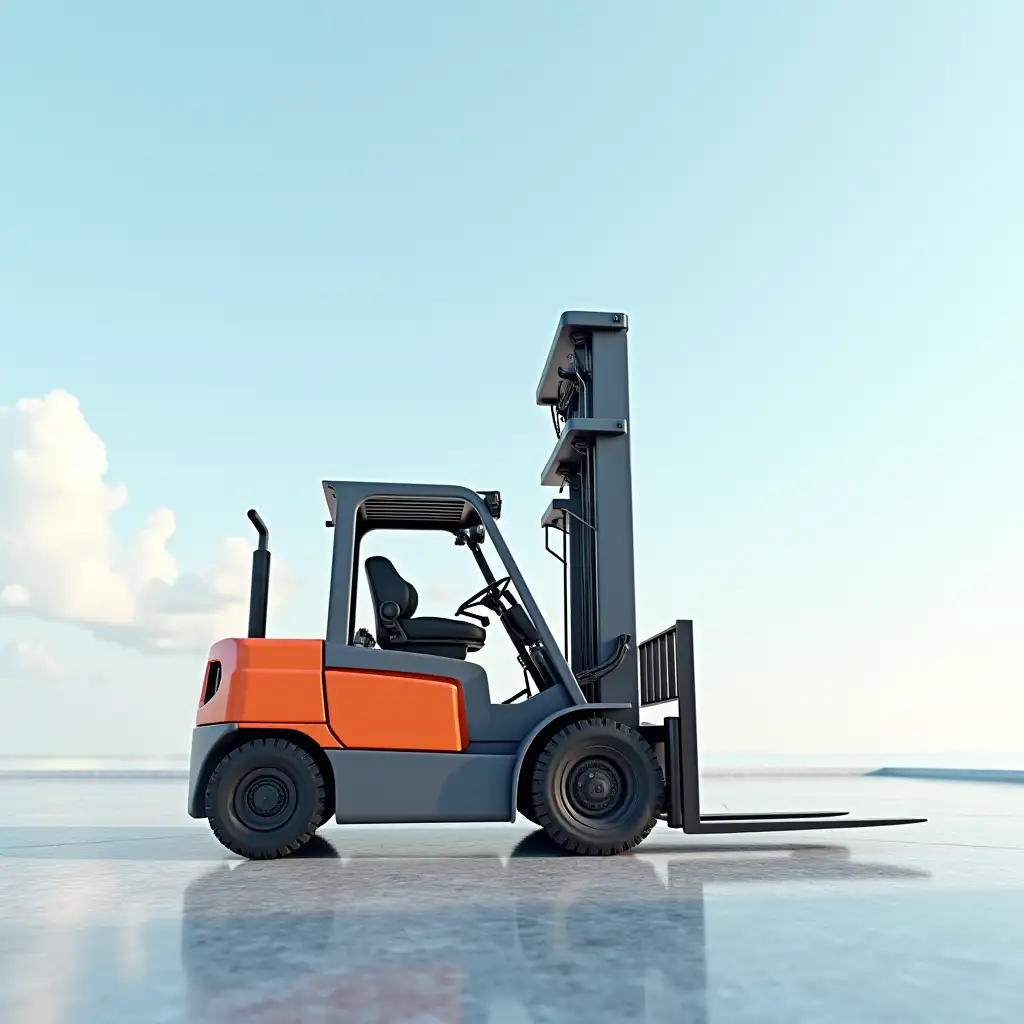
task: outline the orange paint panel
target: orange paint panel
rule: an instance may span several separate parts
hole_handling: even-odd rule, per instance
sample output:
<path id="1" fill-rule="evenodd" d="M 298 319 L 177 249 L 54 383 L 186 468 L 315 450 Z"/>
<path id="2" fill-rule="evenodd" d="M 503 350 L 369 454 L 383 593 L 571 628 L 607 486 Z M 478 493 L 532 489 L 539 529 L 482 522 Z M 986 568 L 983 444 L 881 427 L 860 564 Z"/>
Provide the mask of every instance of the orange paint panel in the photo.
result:
<path id="1" fill-rule="evenodd" d="M 353 748 L 458 752 L 464 750 L 468 743 L 461 687 L 453 680 L 434 677 L 340 670 L 326 670 L 325 677 L 330 728 L 346 747 Z"/>
<path id="2" fill-rule="evenodd" d="M 221 640 L 210 649 L 209 662 L 218 661 L 221 666 L 221 682 L 216 694 L 198 709 L 196 724 L 274 722 L 285 724 L 326 723 L 326 713 L 323 700 L 322 641 L 249 639 Z"/>
<path id="3" fill-rule="evenodd" d="M 323 664 L 323 640 L 246 638 L 233 640 L 237 654 L 239 668 L 260 669 L 311 670 L 319 671 Z"/>

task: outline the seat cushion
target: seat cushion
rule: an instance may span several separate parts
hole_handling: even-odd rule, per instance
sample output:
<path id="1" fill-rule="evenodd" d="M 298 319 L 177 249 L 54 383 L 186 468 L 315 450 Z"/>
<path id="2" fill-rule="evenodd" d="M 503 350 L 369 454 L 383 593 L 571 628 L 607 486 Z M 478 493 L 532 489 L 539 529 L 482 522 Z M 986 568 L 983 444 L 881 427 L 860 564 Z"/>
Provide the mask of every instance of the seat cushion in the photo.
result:
<path id="1" fill-rule="evenodd" d="M 484 644 L 487 635 L 483 628 L 473 623 L 450 619 L 424 616 L 399 620 L 399 624 L 404 631 L 409 641 L 420 643 L 438 641 L 472 644 Z"/>

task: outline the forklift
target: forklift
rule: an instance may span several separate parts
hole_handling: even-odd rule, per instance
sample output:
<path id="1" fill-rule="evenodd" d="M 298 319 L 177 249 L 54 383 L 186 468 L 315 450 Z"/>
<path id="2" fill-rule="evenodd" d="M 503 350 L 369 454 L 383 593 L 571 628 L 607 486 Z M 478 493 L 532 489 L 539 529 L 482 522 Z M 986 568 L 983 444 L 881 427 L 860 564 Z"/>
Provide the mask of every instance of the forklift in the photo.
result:
<path id="1" fill-rule="evenodd" d="M 271 639 L 266 636 L 270 557 L 268 530 L 255 509 L 247 513 L 259 537 L 253 556 L 248 637 L 218 640 L 209 652 L 191 744 L 188 814 L 206 820 L 224 847 L 247 859 L 277 859 L 301 849 L 332 816 L 338 824 L 514 823 L 520 814 L 570 854 L 605 856 L 631 851 L 647 838 L 659 820 L 688 834 L 699 835 L 907 825 L 926 819 L 852 819 L 840 811 L 701 814 L 692 621 L 682 620 L 638 645 L 636 631 L 628 370 L 628 319 L 622 312 L 566 312 L 560 318 L 536 393 L 536 403 L 549 409 L 556 442 L 540 481 L 560 492 L 541 517 L 546 549 L 562 563 L 564 630 L 560 648 L 500 532 L 501 494 L 453 485 L 323 481 L 334 547 L 324 640 Z M 373 556 L 360 566 L 361 542 L 376 530 L 445 532 L 474 559 L 485 585 L 464 600 L 451 619 L 417 615 L 418 591 L 388 558 Z M 523 673 L 524 688 L 505 701 L 493 702 L 486 670 L 469 657 L 484 648 L 493 617 L 510 640 Z M 361 568 L 372 600 L 373 632 L 355 622 Z M 675 703 L 677 708 L 658 725 L 641 722 L 642 708 Z"/>

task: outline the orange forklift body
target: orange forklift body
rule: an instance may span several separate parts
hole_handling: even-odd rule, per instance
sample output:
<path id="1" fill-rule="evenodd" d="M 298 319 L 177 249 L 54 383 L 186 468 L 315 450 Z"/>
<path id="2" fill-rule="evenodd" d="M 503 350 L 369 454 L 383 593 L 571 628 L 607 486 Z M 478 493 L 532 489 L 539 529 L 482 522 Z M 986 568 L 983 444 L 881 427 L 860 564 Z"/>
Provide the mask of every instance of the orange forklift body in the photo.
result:
<path id="1" fill-rule="evenodd" d="M 457 680 L 425 675 L 337 669 L 324 670 L 324 641 L 249 638 L 221 640 L 211 650 L 195 726 L 231 725 L 244 730 L 276 731 L 303 734 L 324 750 L 346 747 L 355 749 L 460 752 L 468 747 L 469 737 L 463 693 Z"/>

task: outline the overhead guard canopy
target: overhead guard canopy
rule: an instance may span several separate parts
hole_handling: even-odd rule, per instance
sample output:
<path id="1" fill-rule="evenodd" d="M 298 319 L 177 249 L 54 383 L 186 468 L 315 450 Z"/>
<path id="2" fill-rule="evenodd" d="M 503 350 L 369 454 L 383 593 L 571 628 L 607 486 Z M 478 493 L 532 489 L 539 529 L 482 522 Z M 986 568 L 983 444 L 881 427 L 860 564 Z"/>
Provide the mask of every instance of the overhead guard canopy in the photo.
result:
<path id="1" fill-rule="evenodd" d="M 472 503 L 464 497 L 463 488 L 454 486 L 449 491 L 441 485 L 401 485 L 401 490 L 392 485 L 381 485 L 380 493 L 369 493 L 360 503 L 357 510 L 357 530 L 362 534 L 376 529 L 453 532 L 482 525 L 480 515 Z M 324 481 L 323 486 L 332 526 L 337 520 L 337 481 Z M 501 495 L 496 491 L 477 492 L 493 518 L 498 520 L 501 510 Z"/>

